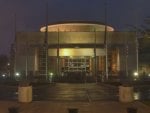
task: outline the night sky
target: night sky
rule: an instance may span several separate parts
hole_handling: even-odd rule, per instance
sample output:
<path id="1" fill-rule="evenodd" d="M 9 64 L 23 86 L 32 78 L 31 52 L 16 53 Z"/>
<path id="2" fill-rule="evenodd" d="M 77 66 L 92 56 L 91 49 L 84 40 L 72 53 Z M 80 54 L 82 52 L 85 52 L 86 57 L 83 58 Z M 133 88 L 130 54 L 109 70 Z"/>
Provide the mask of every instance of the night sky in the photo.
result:
<path id="1" fill-rule="evenodd" d="M 10 50 L 10 46 L 13 42 L 14 41 L 15 31 L 14 27 L 15 25 L 15 16 L 14 16 L 16 13 L 16 30 L 19 31 L 39 31 L 40 27 L 44 25 L 46 22 L 46 2 L 48 2 L 48 20 L 49 24 L 64 21 L 96 21 L 104 23 L 105 19 L 105 8 L 106 0 L 0 0 L 0 50 L 0 54 L 5 54 L 9 55 Z M 150 0 L 108 0 L 107 3 L 107 23 L 112 26 L 118 31 L 127 30 L 129 29 L 128 25 L 138 26 L 139 27 L 144 24 L 144 19 L 148 17 L 150 17 Z"/>

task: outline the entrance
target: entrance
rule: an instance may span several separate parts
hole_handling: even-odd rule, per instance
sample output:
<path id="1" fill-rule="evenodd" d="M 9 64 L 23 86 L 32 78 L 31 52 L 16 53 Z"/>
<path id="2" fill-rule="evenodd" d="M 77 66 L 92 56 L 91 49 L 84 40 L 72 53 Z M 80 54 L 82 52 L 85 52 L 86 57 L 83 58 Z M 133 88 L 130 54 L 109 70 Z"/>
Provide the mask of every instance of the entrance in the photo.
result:
<path id="1" fill-rule="evenodd" d="M 62 65 L 63 63 L 62 67 L 62 71 L 65 72 L 70 72 L 68 73 L 73 72 L 89 72 L 90 70 L 90 57 L 63 57 L 62 60 L 63 61 Z"/>
<path id="2" fill-rule="evenodd" d="M 77 56 L 73 57 L 65 56 L 67 57 L 62 57 L 61 60 L 61 76 L 62 74 L 61 79 L 62 81 L 71 82 L 85 82 L 87 79 L 88 75 L 90 75 L 89 73 L 91 69 L 91 61 L 90 57 L 86 56 L 82 57 Z M 92 80 L 91 78 L 90 80 Z"/>

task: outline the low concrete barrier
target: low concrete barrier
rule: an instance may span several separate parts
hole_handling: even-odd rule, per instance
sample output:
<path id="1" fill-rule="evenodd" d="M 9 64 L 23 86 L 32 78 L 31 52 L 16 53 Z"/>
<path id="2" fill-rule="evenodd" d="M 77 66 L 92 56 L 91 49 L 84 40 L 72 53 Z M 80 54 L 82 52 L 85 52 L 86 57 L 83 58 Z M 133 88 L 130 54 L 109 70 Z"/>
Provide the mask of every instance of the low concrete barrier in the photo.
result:
<path id="1" fill-rule="evenodd" d="M 133 94 L 133 87 L 131 86 L 119 86 L 119 101 L 122 102 L 133 102 L 134 101 Z"/>

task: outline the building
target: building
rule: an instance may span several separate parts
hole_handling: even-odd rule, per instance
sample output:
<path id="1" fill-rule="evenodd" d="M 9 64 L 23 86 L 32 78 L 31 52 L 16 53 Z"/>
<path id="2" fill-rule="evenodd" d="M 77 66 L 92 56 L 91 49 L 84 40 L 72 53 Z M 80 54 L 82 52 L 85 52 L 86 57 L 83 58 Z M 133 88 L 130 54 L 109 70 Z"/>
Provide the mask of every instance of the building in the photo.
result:
<path id="1" fill-rule="evenodd" d="M 41 28 L 39 32 L 18 32 L 16 36 L 16 41 L 15 43 L 16 47 L 15 56 L 14 71 L 19 73 L 25 77 L 34 76 L 34 77 L 38 76 L 42 76 L 47 79 L 51 76 L 63 77 L 64 76 L 91 76 L 96 80 L 100 77 L 108 78 L 113 77 L 118 77 L 120 74 L 128 76 L 136 70 L 136 34 L 133 32 L 120 32 L 114 31 L 113 27 L 98 23 L 94 22 L 69 22 L 65 23 L 59 23 L 46 26 Z"/>
<path id="2" fill-rule="evenodd" d="M 144 76 L 141 77 L 145 78 L 143 77 L 148 78 L 146 77 L 150 78 L 150 37 L 149 39 L 150 34 L 148 32 L 143 38 L 139 38 L 139 74 Z"/>

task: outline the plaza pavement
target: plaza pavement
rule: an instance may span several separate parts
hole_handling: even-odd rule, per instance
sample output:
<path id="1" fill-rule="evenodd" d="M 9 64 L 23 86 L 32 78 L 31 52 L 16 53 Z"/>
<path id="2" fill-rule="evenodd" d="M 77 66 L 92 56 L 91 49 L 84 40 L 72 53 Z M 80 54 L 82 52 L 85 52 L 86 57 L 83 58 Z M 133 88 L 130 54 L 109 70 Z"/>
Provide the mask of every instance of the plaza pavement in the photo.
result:
<path id="1" fill-rule="evenodd" d="M 135 101 L 131 103 L 121 103 L 117 101 L 100 101 L 88 102 L 64 101 L 34 101 L 30 103 L 22 103 L 15 101 L 0 101 L 0 113 L 9 113 L 9 110 L 7 109 L 14 107 L 14 108 L 18 108 L 18 113 L 69 113 L 69 109 L 78 109 L 78 112 L 74 112 L 74 111 L 71 113 L 127 113 L 127 108 L 131 107 L 132 108 L 137 108 L 137 113 L 150 113 L 150 107 L 138 101 Z M 11 112 L 14 113 L 16 112 Z"/>

